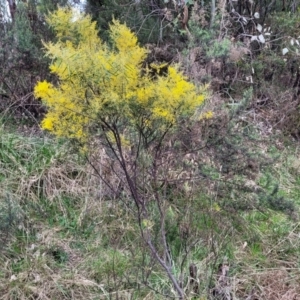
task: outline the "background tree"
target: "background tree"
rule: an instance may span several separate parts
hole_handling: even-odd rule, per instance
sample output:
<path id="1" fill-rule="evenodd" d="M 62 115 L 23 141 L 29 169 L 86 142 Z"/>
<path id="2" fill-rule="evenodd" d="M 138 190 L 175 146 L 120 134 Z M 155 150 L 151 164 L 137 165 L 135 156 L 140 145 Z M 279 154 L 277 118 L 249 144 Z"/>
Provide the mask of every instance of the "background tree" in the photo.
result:
<path id="1" fill-rule="evenodd" d="M 2 67 L 0 71 L 0 83 L 1 109 L 11 112 L 20 117 L 23 113 L 34 121 L 43 111 L 40 105 L 34 101 L 32 93 L 35 84 L 39 78 L 48 78 L 48 73 L 47 68 L 48 62 L 43 53 L 42 48 L 42 40 L 48 41 L 54 38 L 52 31 L 45 22 L 45 18 L 48 13 L 56 9 L 58 5 L 68 5 L 68 1 L 28 0 L 30 1 L 9 1 L 9 7 L 2 1 L 1 7 L 3 16 L 1 25 L 4 30 L 0 31 L 1 41 L 0 63 Z"/>

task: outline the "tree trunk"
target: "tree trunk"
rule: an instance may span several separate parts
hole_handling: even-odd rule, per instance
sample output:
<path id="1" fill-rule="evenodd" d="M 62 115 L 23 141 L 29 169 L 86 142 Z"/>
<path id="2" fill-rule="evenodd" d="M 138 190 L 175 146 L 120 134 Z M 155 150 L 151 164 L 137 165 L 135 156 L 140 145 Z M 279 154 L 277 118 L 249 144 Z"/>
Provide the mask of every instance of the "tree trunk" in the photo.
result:
<path id="1" fill-rule="evenodd" d="M 7 0 L 8 2 L 9 9 L 12 21 L 14 21 L 14 18 L 16 10 L 16 5 L 15 0 Z"/>

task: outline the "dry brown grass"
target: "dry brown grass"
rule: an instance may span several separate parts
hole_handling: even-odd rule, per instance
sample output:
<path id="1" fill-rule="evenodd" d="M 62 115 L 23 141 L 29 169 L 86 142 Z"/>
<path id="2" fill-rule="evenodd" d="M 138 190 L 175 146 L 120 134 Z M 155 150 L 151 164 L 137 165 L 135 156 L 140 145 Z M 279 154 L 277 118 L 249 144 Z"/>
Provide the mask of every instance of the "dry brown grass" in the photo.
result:
<path id="1" fill-rule="evenodd" d="M 0 279 L 0 289 L 1 299 L 81 299 L 85 298 L 90 299 L 103 290 L 101 285 L 89 279 L 88 275 L 83 270 L 79 270 L 84 258 L 80 252 L 73 249 L 70 246 L 71 239 L 63 238 L 60 235 L 61 228 L 47 228 L 42 223 L 36 235 L 37 239 L 34 243 L 27 243 L 20 254 L 9 251 L 1 258 L 2 271 L 2 275 Z M 62 267 L 56 262 L 54 254 L 58 249 L 67 256 L 68 261 Z M 11 245 L 16 241 L 12 238 Z"/>
<path id="2" fill-rule="evenodd" d="M 257 299 L 262 300 L 296 300 L 300 299 L 300 285 L 299 287 L 300 274 L 298 268 L 275 268 L 273 269 L 267 269 L 247 274 L 243 276 L 238 276 L 234 279 L 235 283 L 234 287 L 237 297 L 242 299 L 253 300 Z"/>

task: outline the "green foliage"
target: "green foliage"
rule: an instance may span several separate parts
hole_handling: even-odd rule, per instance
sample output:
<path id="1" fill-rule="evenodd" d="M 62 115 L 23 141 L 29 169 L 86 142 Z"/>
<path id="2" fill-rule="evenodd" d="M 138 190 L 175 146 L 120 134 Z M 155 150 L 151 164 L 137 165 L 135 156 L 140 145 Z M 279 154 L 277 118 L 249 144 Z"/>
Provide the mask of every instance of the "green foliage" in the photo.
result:
<path id="1" fill-rule="evenodd" d="M 21 2 L 18 6 L 18 11 L 17 15 L 15 19 L 14 30 L 14 36 L 16 40 L 18 50 L 24 53 L 24 52 L 31 53 L 37 51 L 36 46 L 34 43 L 34 37 L 35 37 L 31 27 L 30 21 L 28 17 L 28 11 L 27 6 L 23 3 Z"/>
<path id="2" fill-rule="evenodd" d="M 208 47 L 207 56 L 210 58 L 225 58 L 228 56 L 231 46 L 231 44 L 230 40 L 225 38 L 220 41 L 213 41 L 213 43 Z"/>
<path id="3" fill-rule="evenodd" d="M 69 259 L 68 255 L 62 248 L 56 247 L 52 247 L 54 248 L 50 249 L 50 253 L 53 257 L 56 262 L 60 265 L 62 265 L 66 263 Z"/>
<path id="4" fill-rule="evenodd" d="M 129 266 L 131 265 L 130 258 L 123 253 L 114 249 L 105 249 L 105 252 L 101 253 L 98 260 L 93 262 L 93 267 L 92 265 L 95 280 L 98 282 L 102 282 L 103 280 L 107 278 L 112 280 L 114 276 L 117 277 L 122 278 L 128 270 Z"/>
<path id="5" fill-rule="evenodd" d="M 101 1 L 89 0 L 85 4 L 85 12 L 92 16 L 92 20 L 97 22 L 97 28 L 100 29 L 99 35 L 104 42 L 109 42 L 109 25 L 113 20 L 114 18 L 127 25 L 130 29 L 134 31 L 137 36 L 139 41 L 144 45 L 150 43 L 157 44 L 172 43 L 175 45 L 180 45 L 180 40 L 184 40 L 183 36 L 187 34 L 182 25 L 182 10 L 183 6 L 177 5 L 175 2 L 171 1 L 150 2 L 146 0 L 137 1 L 133 2 L 129 0 L 120 0 L 116 1 L 104 0 Z M 191 4 L 185 3 L 189 6 Z"/>
<path id="6" fill-rule="evenodd" d="M 64 7 L 70 5 L 70 4 L 68 0 L 40 0 L 37 5 L 36 8 L 39 14 L 43 16 L 46 16 L 51 12 L 55 11 L 58 7 Z"/>
<path id="7" fill-rule="evenodd" d="M 11 199 L 11 195 L 7 194 L 6 196 L 2 195 L 0 202 L 0 252 L 4 246 L 5 247 L 10 237 L 15 231 L 17 227 L 21 222 L 23 219 L 23 214 L 20 206 Z"/>
<path id="8" fill-rule="evenodd" d="M 67 236 L 69 235 L 78 236 L 82 238 L 86 238 L 90 237 L 93 233 L 95 226 L 92 222 L 92 220 L 87 217 L 83 217 L 79 207 L 80 200 L 67 195 L 63 195 L 55 199 L 51 203 L 48 199 L 40 198 L 38 203 L 32 204 L 32 208 L 36 211 L 36 217 L 41 219 L 46 218 L 50 227 L 60 226 L 63 234 Z"/>
<path id="9" fill-rule="evenodd" d="M 286 35 L 292 37 L 298 37 L 300 33 L 299 29 L 297 25 L 299 21 L 300 16 L 299 11 L 295 13 L 278 12 L 272 16 L 271 21 L 273 33 L 278 36 Z"/>
<path id="10" fill-rule="evenodd" d="M 268 174 L 263 174 L 265 175 L 260 178 L 260 185 L 267 190 L 268 190 L 268 194 L 261 195 L 260 202 L 261 200 L 262 205 L 269 207 L 274 210 L 284 212 L 291 216 L 296 210 L 296 207 L 294 202 L 281 195 L 280 194 L 279 186 L 276 182 L 272 181 L 272 177 Z"/>
<path id="11" fill-rule="evenodd" d="M 190 28 L 192 36 L 193 34 L 193 39 L 192 41 L 195 46 L 198 44 L 202 43 L 205 45 L 209 44 L 215 36 L 214 37 L 214 32 L 211 30 L 203 28 L 200 27 L 199 24 L 192 21 L 190 23 Z"/>
<path id="12" fill-rule="evenodd" d="M 33 88 L 39 78 L 48 78 L 48 59 L 44 57 L 42 46 L 42 40 L 47 41 L 54 38 L 53 33 L 45 21 L 45 16 L 59 4 L 64 5 L 69 1 L 52 1 L 48 0 L 38 1 L 30 0 L 28 1 L 13 1 L 16 5 L 15 12 L 12 20 L 6 16 L 1 22 L 0 38 L 1 42 L 0 53 L 0 63 L 1 67 L 0 74 L 1 78 L 0 85 L 0 97 L 1 103 L 0 107 L 1 111 L 9 112 L 14 117 L 18 116 L 18 122 L 25 120 L 28 122 L 36 122 L 36 120 L 44 110 L 40 103 L 35 102 L 32 93 Z M 5 7 L 4 16 L 7 12 L 7 2 L 3 2 Z"/>

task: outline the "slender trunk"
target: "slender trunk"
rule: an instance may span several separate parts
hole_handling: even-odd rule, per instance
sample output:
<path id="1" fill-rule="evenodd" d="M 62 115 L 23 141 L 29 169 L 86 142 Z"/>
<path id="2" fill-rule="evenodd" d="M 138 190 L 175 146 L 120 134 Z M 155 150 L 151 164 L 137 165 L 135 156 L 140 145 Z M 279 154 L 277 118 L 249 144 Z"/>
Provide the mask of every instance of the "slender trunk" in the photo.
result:
<path id="1" fill-rule="evenodd" d="M 14 21 L 15 14 L 16 10 L 16 4 L 15 0 L 6 0 L 8 1 L 8 5 L 12 21 Z"/>
<path id="2" fill-rule="evenodd" d="M 166 272 L 174 287 L 178 295 L 179 299 L 179 300 L 183 300 L 184 298 L 184 293 L 178 282 L 172 273 L 172 272 L 170 269 L 170 267 L 168 267 L 165 261 L 159 256 L 158 252 L 152 243 L 151 239 L 148 239 L 146 242 L 152 253 L 156 259 Z"/>
<path id="3" fill-rule="evenodd" d="M 141 5 L 141 0 L 135 0 L 135 9 L 137 13 L 138 19 L 141 23 L 144 19 L 143 11 Z"/>
<path id="4" fill-rule="evenodd" d="M 216 0 L 211 0 L 211 18 L 210 25 L 210 29 L 213 27 L 215 19 L 216 5 Z"/>
<path id="5" fill-rule="evenodd" d="M 0 19 L 0 21 L 1 31 L 2 29 L 6 37 L 7 29 L 7 9 L 6 2 L 0 2 L 0 15 L 1 13 Z M 2 45 L 0 41 L 0 48 L 2 48 Z"/>

